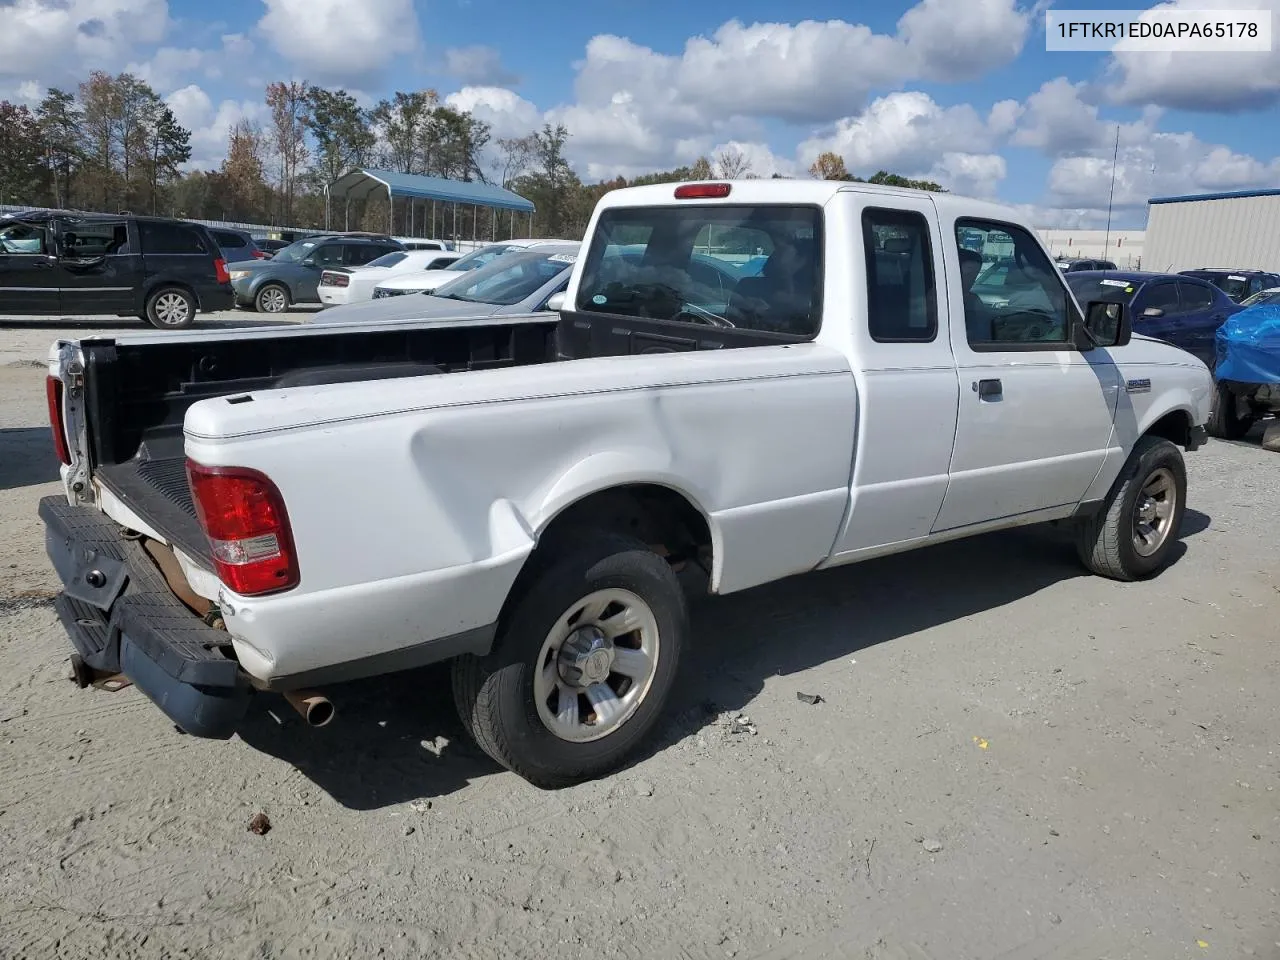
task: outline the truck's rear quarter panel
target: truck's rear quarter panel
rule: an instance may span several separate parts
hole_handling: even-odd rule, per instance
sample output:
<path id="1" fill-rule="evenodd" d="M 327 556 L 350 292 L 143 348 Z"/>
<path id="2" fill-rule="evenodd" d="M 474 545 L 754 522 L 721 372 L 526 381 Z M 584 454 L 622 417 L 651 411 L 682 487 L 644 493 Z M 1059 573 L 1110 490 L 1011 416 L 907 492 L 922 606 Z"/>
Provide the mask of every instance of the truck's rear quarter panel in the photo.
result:
<path id="1" fill-rule="evenodd" d="M 491 626 L 538 534 L 559 511 L 595 491 L 628 483 L 664 484 L 685 495 L 709 520 L 715 552 L 714 587 L 724 593 L 811 569 L 826 558 L 846 507 L 856 407 L 853 379 L 844 355 L 815 343 L 744 350 L 591 359 L 508 370 L 258 393 L 249 402 L 204 401 L 188 411 L 186 453 L 202 464 L 252 467 L 270 476 L 284 494 L 302 569 L 302 585 L 286 594 L 253 600 L 232 599 L 228 629 L 250 645 L 240 656 L 252 672 L 288 676 L 359 654 L 371 655 Z"/>

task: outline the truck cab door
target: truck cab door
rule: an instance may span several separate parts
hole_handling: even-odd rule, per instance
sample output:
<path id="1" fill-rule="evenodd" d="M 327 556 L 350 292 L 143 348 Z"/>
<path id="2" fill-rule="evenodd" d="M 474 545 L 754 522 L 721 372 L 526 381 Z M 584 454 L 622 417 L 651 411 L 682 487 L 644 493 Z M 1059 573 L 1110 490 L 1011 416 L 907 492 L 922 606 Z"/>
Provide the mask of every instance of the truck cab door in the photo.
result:
<path id="1" fill-rule="evenodd" d="M 1075 504 L 1084 496 L 1102 465 L 1112 440 L 1120 377 L 1107 348 L 1079 349 L 1072 344 L 1072 327 L 1078 320 L 1077 308 L 1061 276 L 1038 241 L 1021 226 L 977 219 L 954 220 L 942 225 L 948 258 L 948 304 L 951 321 L 950 333 L 959 379 L 959 409 L 947 493 L 932 531 L 939 532 L 983 525 Z M 962 255 L 955 237 L 959 231 L 983 233 L 985 255 L 1013 257 L 1031 292 L 1002 309 L 991 307 L 971 292 L 973 279 L 981 269 L 981 256 Z"/>
<path id="2" fill-rule="evenodd" d="M 15 222 L 0 228 L 0 315 L 10 313 L 22 315 L 58 313 L 60 308 L 56 266 L 50 232 L 44 225 Z"/>
<path id="3" fill-rule="evenodd" d="M 61 311 L 68 314 L 110 314 L 133 315 L 140 313 L 139 293 L 142 280 L 141 256 L 136 235 L 131 233 L 129 221 L 121 219 L 68 222 L 60 225 L 60 255 L 57 272 L 61 296 Z"/>
<path id="4" fill-rule="evenodd" d="M 850 507 L 834 544 L 832 562 L 847 562 L 894 544 L 927 537 L 943 501 L 956 426 L 958 395 L 955 361 L 945 322 L 946 289 L 943 250 L 936 209 L 931 198 L 888 197 L 855 191 L 841 193 L 843 205 L 828 219 L 828 229 L 844 235 L 831 249 L 849 251 L 852 263 L 826 263 L 829 276 L 846 285 L 838 300 L 851 306 L 854 370 L 857 385 L 856 448 L 851 474 Z"/>

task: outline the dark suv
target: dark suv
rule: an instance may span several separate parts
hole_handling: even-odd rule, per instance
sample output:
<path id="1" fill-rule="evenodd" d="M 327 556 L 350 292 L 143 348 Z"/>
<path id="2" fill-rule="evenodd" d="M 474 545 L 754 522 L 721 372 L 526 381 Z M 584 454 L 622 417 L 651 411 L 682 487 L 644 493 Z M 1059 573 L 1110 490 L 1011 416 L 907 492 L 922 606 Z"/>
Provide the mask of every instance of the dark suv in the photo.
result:
<path id="1" fill-rule="evenodd" d="M 189 327 L 197 312 L 230 309 L 234 299 L 225 263 L 216 243 L 204 226 L 169 218 L 53 212 L 42 212 L 0 217 L 0 315 L 103 315 L 136 316 L 163 330 Z"/>
<path id="2" fill-rule="evenodd" d="M 1221 289 L 1233 301 L 1238 303 L 1263 290 L 1280 286 L 1280 275 L 1270 272 L 1255 270 L 1234 270 L 1223 268 L 1200 268 L 1180 271 L 1180 275 L 1192 277 L 1206 281 Z"/>
<path id="3" fill-rule="evenodd" d="M 270 260 L 253 260 L 234 263 L 228 267 L 237 305 L 268 313 L 279 313 L 298 303 L 320 303 L 318 287 L 322 271 L 329 268 L 362 266 L 387 253 L 404 249 L 401 243 L 389 237 L 363 234 L 322 234 L 301 239 L 280 250 Z"/>

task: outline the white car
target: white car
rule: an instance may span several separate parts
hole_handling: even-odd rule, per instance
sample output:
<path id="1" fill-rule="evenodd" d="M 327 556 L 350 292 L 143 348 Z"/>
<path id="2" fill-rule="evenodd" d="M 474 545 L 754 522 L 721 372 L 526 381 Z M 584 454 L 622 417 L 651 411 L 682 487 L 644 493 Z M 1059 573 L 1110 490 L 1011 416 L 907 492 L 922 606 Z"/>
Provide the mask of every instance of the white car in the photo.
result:
<path id="1" fill-rule="evenodd" d="M 317 290 L 321 301 L 326 307 L 346 305 L 371 299 L 376 284 L 401 276 L 419 275 L 426 271 L 447 269 L 460 259 L 460 255 L 434 249 L 395 251 L 384 255 L 361 267 L 333 267 L 323 270 Z"/>
<path id="2" fill-rule="evenodd" d="M 49 351 L 48 398 L 63 490 L 40 501 L 48 554 L 65 590 L 54 602 L 84 683 L 121 672 L 188 734 L 231 737 L 254 699 L 278 691 L 314 726 L 335 717 L 323 686 L 449 659 L 460 723 L 489 756 L 538 786 L 556 788 L 615 771 L 659 728 L 692 634 L 686 587 L 725 595 L 804 573 L 1031 523 L 1056 521 L 1071 533 L 1084 568 L 1121 582 L 1154 576 L 1188 547 L 1178 539 L 1189 496 L 1183 453 L 1204 444 L 1213 380 L 1204 363 L 1173 345 L 1135 334 L 1126 303 L 1077 302 L 1032 226 L 1017 210 L 982 200 L 861 183 L 778 179 L 664 184 L 613 190 L 600 199 L 566 287 L 541 314 L 177 332 L 58 340 Z M 1047 306 L 993 310 L 971 291 L 982 259 L 961 254 L 959 231 L 1008 246 L 1042 290 Z M 916 595 L 962 588 L 914 581 L 876 605 L 917 603 Z M 743 263 L 763 251 L 762 269 L 735 274 L 704 262 Z M 980 585 L 967 588 L 1031 592 L 1034 582 Z"/>
<path id="3" fill-rule="evenodd" d="M 446 269 L 435 270 L 390 278 L 377 284 L 372 295 L 376 299 L 413 293 L 430 292 L 455 279 L 465 272 L 485 266 L 496 258 L 508 252 L 552 244 L 558 245 L 579 243 L 576 241 L 554 239 L 515 239 L 488 244 L 460 258 Z"/>

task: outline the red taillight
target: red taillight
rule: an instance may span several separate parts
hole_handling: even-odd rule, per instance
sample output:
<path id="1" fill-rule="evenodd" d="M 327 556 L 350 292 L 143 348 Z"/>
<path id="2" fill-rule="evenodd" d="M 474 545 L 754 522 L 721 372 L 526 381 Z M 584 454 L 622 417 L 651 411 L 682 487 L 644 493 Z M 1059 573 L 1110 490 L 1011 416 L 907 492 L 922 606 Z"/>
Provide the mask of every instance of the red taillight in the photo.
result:
<path id="1" fill-rule="evenodd" d="M 321 278 L 321 285 L 340 287 L 344 288 L 349 286 L 350 279 L 348 274 L 324 272 Z"/>
<path id="2" fill-rule="evenodd" d="M 48 375 L 46 381 L 46 389 L 49 418 L 52 430 L 56 454 L 63 465 L 71 465 L 71 460 L 66 437 L 63 413 L 63 383 L 57 376 Z"/>
<path id="3" fill-rule="evenodd" d="M 214 260 L 215 265 L 216 279 L 217 283 L 222 284 L 230 283 L 230 276 L 226 268 L 226 261 L 220 257 Z"/>
<path id="4" fill-rule="evenodd" d="M 675 199 L 690 199 L 723 198 L 729 196 L 731 188 L 730 183 L 719 183 L 697 182 L 698 183 L 684 184 L 675 188 Z"/>
<path id="5" fill-rule="evenodd" d="M 260 249 L 255 249 L 252 253 L 253 258 L 258 259 L 266 259 L 268 256 L 268 254 Z"/>
<path id="6" fill-rule="evenodd" d="M 256 470 L 234 467 L 208 467 L 187 460 L 187 472 L 198 519 L 208 538 L 216 573 L 228 589 L 245 596 L 259 596 L 291 589 L 299 583 L 300 577 L 286 509 L 278 489 L 266 476 Z"/>

